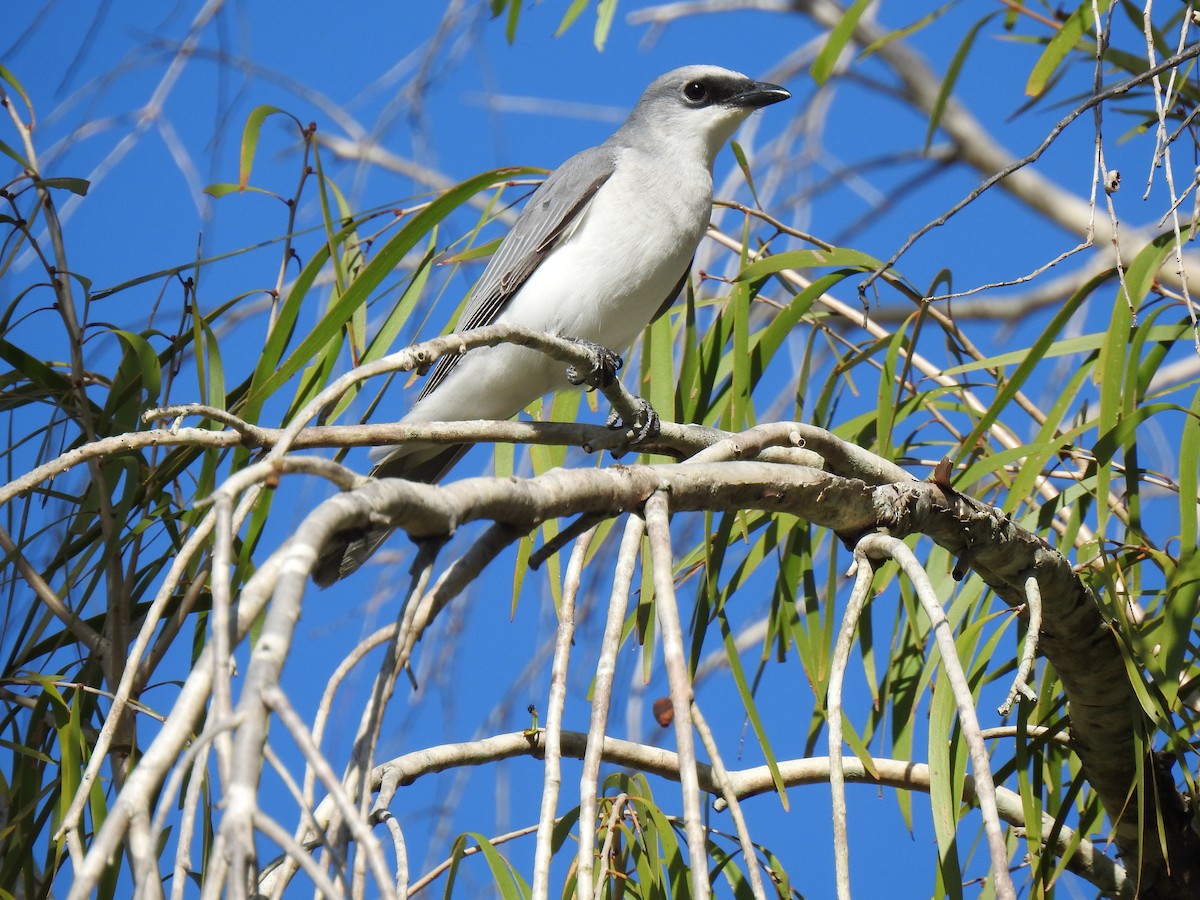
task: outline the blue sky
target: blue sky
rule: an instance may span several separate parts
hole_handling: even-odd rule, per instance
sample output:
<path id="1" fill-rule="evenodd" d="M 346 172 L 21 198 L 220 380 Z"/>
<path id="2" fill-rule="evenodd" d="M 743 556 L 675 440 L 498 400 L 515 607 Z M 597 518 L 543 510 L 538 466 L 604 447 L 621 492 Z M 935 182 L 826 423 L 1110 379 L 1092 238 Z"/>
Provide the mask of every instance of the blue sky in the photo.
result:
<path id="1" fill-rule="evenodd" d="M 197 4 L 130 2 L 107 5 L 95 22 L 93 3 L 59 1 L 41 6 L 13 5 L 0 54 L 34 100 L 40 119 L 37 140 L 48 174 L 94 178 L 90 196 L 70 207 L 66 233 L 73 266 L 101 289 L 192 259 L 247 248 L 282 234 L 287 221 L 281 204 L 256 194 L 209 199 L 196 186 L 236 180 L 240 126 L 253 106 L 270 103 L 339 136 L 338 115 L 347 115 L 388 149 L 457 180 L 500 165 L 554 166 L 573 152 L 603 140 L 653 77 L 678 65 L 708 61 L 761 77 L 781 77 L 779 64 L 816 37 L 806 19 L 756 12 L 687 18 L 655 34 L 625 18 L 647 4 L 622 3 L 603 54 L 593 48 L 590 10 L 564 36 L 554 39 L 564 3 L 527 4 L 513 45 L 486 16 L 450 36 L 417 103 L 395 101 L 444 12 L 437 3 L 230 2 L 208 29 L 163 108 L 169 133 L 152 126 L 114 163 L 137 110 L 149 101 Z M 546 659 L 529 684 L 519 674 L 553 635 L 553 613 L 537 575 L 528 576 L 521 603 L 510 620 L 511 561 L 503 561 L 455 609 L 450 622 L 417 649 L 423 692 L 398 705 L 380 755 L 527 726 L 526 703 L 544 704 Z M 830 168 L 921 141 L 927 122 L 853 83 L 841 86 L 813 157 L 774 188 L 767 210 L 825 237 L 836 234 L 918 169 L 869 174 L 808 200 L 804 192 Z M 955 288 L 1021 275 L 1075 243 L 996 193 L 916 246 L 899 268 L 922 287 L 953 259 Z M 883 896 L 902 878 L 906 892 L 928 890 L 935 848 L 923 797 L 915 797 L 916 830 L 910 838 L 890 795 L 851 787 L 851 828 L 855 883 L 862 896 Z M 320 663 L 288 667 L 288 688 L 295 697 L 321 690 L 330 669 L 353 644 L 395 615 L 382 589 L 402 582 L 403 564 L 307 598 L 298 657 Z M 451 830 L 501 831 L 534 821 L 538 764 L 520 760 L 499 765 L 496 779 L 470 772 L 406 789 L 394 811 L 409 823 L 413 871 L 423 871 L 422 825 L 459 784 L 470 815 L 455 818 Z M 991 30 L 983 33 L 963 75 L 961 95 L 1011 149 L 1020 154 L 1035 146 L 1060 113 L 1042 110 L 1012 121 L 1036 48 Z M 833 884 L 827 789 L 794 789 L 786 816 L 771 797 L 753 801 L 751 832 L 782 855 L 800 889 L 813 898 L 826 895 Z M 957 171 L 941 176 L 855 236 L 857 248 L 884 258 L 909 233 L 975 187 L 977 176 Z M 761 700 L 778 747 L 800 752 L 812 700 L 795 658 L 767 670 Z M 200 301 L 213 303 L 273 282 L 279 251 L 271 245 L 206 270 Z M 412 203 L 426 188 L 400 176 L 334 162 L 325 162 L 356 208 Z M 135 325 L 156 302 L 165 330 L 178 320 L 178 291 L 166 280 L 118 293 L 94 305 L 92 319 Z M 296 139 L 276 117 L 264 131 L 251 183 L 287 194 L 296 183 Z M 1091 178 L 1091 135 L 1080 129 L 1069 132 L 1040 167 L 1083 196 Z M 726 678 L 716 677 L 699 694 L 707 710 L 732 709 L 721 738 L 734 765 L 757 765 L 759 752 L 743 735 L 737 700 Z M 980 6 L 964 3 L 913 41 L 941 71 Z M 807 78 L 786 80 L 795 98 L 758 116 L 753 146 L 763 147 L 794 123 L 813 91 Z M 587 659 L 601 626 L 594 620 L 581 630 L 565 726 L 586 731 Z M 329 753 L 345 752 L 371 666 L 352 682 L 335 719 Z M 276 502 L 277 527 L 285 530 L 327 493 L 326 485 L 296 482 L 291 508 Z M 62 341 L 32 314 L 15 335 L 57 359 Z M 657 670 L 642 707 L 633 688 L 625 700 L 643 734 L 653 734 L 647 705 L 666 690 Z M 257 332 L 249 327 L 229 359 L 231 369 L 252 364 Z M 895 27 L 927 10 L 893 5 L 883 15 Z M 466 213 L 446 226 L 443 243 L 474 225 Z M 316 222 L 311 188 L 299 217 L 304 226 Z M 474 276 L 467 270 L 446 298 L 454 304 Z M 676 802 L 670 785 L 658 784 L 655 796 L 666 806 Z M 327 98 L 328 105 L 289 89 L 289 80 Z M 513 111 L 526 98 L 545 102 L 549 110 Z M 406 561 L 412 548 L 399 538 L 388 549 Z M 1004 347 L 1008 333 L 998 328 L 982 337 Z M 527 871 L 531 841 L 513 854 Z M 635 684 L 636 660 L 628 653 L 626 683 Z M 0 303 L 15 300 L 14 288 L 0 283 Z M 1136 139 L 1112 155 L 1145 151 Z M 718 165 L 718 180 L 734 163 L 727 152 Z M 757 611 L 748 603 L 736 614 L 748 622 Z M 567 771 L 565 807 L 576 775 Z M 188 162 L 171 152 L 176 136 Z M 604 603 L 603 578 L 593 602 Z M 869 60 L 858 71 L 878 75 Z M 349 460 L 366 469 L 365 453 Z"/>

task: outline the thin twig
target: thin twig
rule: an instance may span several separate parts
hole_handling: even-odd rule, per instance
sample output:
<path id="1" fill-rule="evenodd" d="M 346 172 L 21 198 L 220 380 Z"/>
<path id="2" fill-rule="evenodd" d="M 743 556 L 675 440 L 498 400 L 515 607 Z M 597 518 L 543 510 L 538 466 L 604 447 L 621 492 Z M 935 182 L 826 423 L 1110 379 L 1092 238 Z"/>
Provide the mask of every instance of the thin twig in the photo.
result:
<path id="1" fill-rule="evenodd" d="M 213 708 L 218 719 L 232 719 L 233 709 L 232 701 L 231 590 L 233 527 L 233 501 L 230 495 L 220 495 L 213 508 L 216 519 L 210 580 L 212 599 L 211 629 L 213 652 L 212 662 Z M 217 735 L 214 743 L 220 777 L 223 784 L 228 785 L 231 775 L 232 747 L 228 732 L 222 731 Z"/>
<path id="2" fill-rule="evenodd" d="M 1005 701 L 1001 705 L 998 710 L 1000 716 L 1008 716 L 1018 694 L 1031 701 L 1036 701 L 1037 696 L 1028 682 L 1036 660 L 1037 648 L 1041 630 L 1042 612 L 1041 593 L 1036 577 L 1031 575 L 1025 579 L 1026 605 L 1028 612 L 1028 625 L 1017 673 Z"/>
<path id="3" fill-rule="evenodd" d="M 411 614 L 428 586 L 439 551 L 444 543 L 439 541 L 423 541 L 413 564 L 408 588 L 396 611 L 396 628 L 394 638 L 388 643 L 374 680 L 370 696 L 361 713 L 350 762 L 343 780 L 350 793 L 358 802 L 358 810 L 353 813 L 356 819 L 366 820 L 371 804 L 370 791 L 366 782 L 372 768 L 375 750 L 382 726 L 385 711 L 394 691 L 396 677 L 406 663 L 402 660 L 404 633 L 403 623 Z M 366 874 L 355 868 L 353 889 L 356 894 L 362 890 L 361 880 Z M 350 832 L 344 831 L 339 834 L 349 840 Z M 341 839 L 336 844 L 341 848 Z"/>
<path id="4" fill-rule="evenodd" d="M 290 703 L 284 691 L 275 685 L 264 691 L 262 699 L 272 710 L 289 733 L 305 758 L 306 765 L 313 770 L 338 808 L 342 820 L 358 842 L 363 856 L 372 868 L 377 883 L 376 890 L 384 897 L 395 900 L 396 896 L 394 885 L 383 858 L 381 846 L 320 750 L 313 740 L 312 735 Z M 292 841 L 296 847 L 301 847 L 300 841 Z"/>
<path id="5" fill-rule="evenodd" d="M 975 776 L 977 794 L 990 853 L 993 884 L 996 896 L 1002 900 L 1015 900 L 1016 894 L 1008 868 L 1008 852 L 996 805 L 996 791 L 986 747 L 982 739 L 969 684 L 963 672 L 949 623 L 920 562 L 910 548 L 902 540 L 875 532 L 862 538 L 857 546 L 873 558 L 890 558 L 895 560 L 913 585 L 927 617 L 941 656 L 942 667 L 954 696 L 961 729 L 968 748 Z"/>
<path id="6" fill-rule="evenodd" d="M 585 559 L 595 531 L 594 527 L 581 535 L 575 545 L 565 573 L 551 673 L 550 691 L 547 703 L 545 730 L 541 733 L 545 752 L 542 796 L 532 882 L 532 897 L 536 900 L 548 900 L 553 832 L 561 783 L 561 741 L 562 719 L 567 687 L 567 672 L 575 629 L 575 604 Z"/>
<path id="7" fill-rule="evenodd" d="M 397 900 L 407 900 L 409 893 L 408 879 L 409 874 L 406 843 L 398 819 L 388 810 L 380 810 L 375 816 L 377 821 L 383 824 L 388 830 L 393 840 L 393 845 L 396 858 L 396 892 Z"/>
<path id="8" fill-rule="evenodd" d="M 377 647 L 394 639 L 399 626 L 393 621 L 363 639 L 342 659 L 329 678 L 314 716 L 312 731 L 314 741 L 319 747 L 323 740 L 325 726 L 333 706 L 336 693 L 345 679 L 359 662 Z M 310 805 L 313 801 L 313 791 L 316 775 L 311 769 L 306 769 L 303 787 L 304 805 Z"/>
<path id="9" fill-rule="evenodd" d="M 372 785 L 390 795 L 398 784 L 411 785 L 425 776 L 458 767 L 475 766 L 512 758 L 537 756 L 541 749 L 530 742 L 525 732 L 512 732 L 461 743 L 422 748 L 381 764 L 372 774 Z M 1063 826 L 1050 850 L 1067 859 L 1067 866 L 1110 896 L 1132 899 L 1134 886 L 1124 870 L 1086 839 Z M 776 792 L 775 771 L 788 788 L 829 783 L 831 763 L 827 756 L 780 760 L 775 770 L 765 765 L 728 772 L 736 796 L 741 800 Z M 929 793 L 932 778 L 928 765 L 904 759 L 871 758 L 869 771 L 859 759 L 850 757 L 842 762 L 847 782 Z M 605 737 L 599 752 L 603 762 L 672 780 L 679 780 L 679 755 L 663 748 Z M 996 795 L 1001 818 L 1017 827 L 1027 826 L 1022 798 L 1017 792 L 999 788 Z M 588 734 L 564 730 L 562 737 L 563 755 L 581 759 L 593 749 Z M 702 789 L 714 795 L 718 812 L 726 808 L 708 765 L 696 766 Z M 964 800 L 978 804 L 977 778 L 968 772 L 964 782 Z M 329 823 L 335 814 L 331 802 L 323 802 L 314 813 L 318 822 Z M 1043 813 L 1041 834 L 1048 837 L 1057 826 L 1052 816 Z M 435 872 L 413 884 L 412 894 L 427 884 Z M 535 832 L 535 825 L 507 835 L 505 839 Z M 453 860 L 442 863 L 437 872 L 445 871 Z"/>
<path id="10" fill-rule="evenodd" d="M 625 806 L 628 802 L 628 793 L 621 792 L 612 799 L 612 804 L 605 825 L 605 839 L 600 854 L 600 867 L 596 882 L 602 890 L 609 876 L 610 868 L 616 837 L 619 831 L 618 826 Z"/>
<path id="11" fill-rule="evenodd" d="M 339 897 L 343 895 L 329 879 L 317 863 L 292 836 L 278 823 L 260 810 L 254 810 L 253 815 L 253 826 L 274 842 L 291 858 L 296 859 L 307 875 L 313 880 L 315 889 L 324 897 Z M 210 874 L 205 881 L 206 885 L 216 881 Z"/>
<path id="12" fill-rule="evenodd" d="M 23 581 L 27 584 L 39 600 L 64 626 L 72 635 L 91 651 L 102 655 L 108 652 L 109 642 L 104 636 L 97 632 L 80 619 L 78 613 L 70 609 L 43 578 L 17 546 L 6 529 L 0 526 L 0 552 L 14 564 Z"/>
<path id="13" fill-rule="evenodd" d="M 1151 68 L 1089 98 L 1074 109 L 1056 124 L 1038 146 L 1030 153 L 1008 164 L 989 177 L 948 210 L 910 235 L 899 248 L 861 283 L 858 289 L 860 297 L 865 304 L 869 287 L 887 271 L 892 269 L 898 261 L 919 239 L 930 231 L 945 224 L 948 220 L 974 201 L 986 191 L 1013 173 L 1038 160 L 1072 122 L 1086 111 L 1105 101 L 1121 95 L 1190 59 L 1200 56 L 1200 42 Z"/>
<path id="14" fill-rule="evenodd" d="M 178 763 L 180 753 L 194 738 L 194 730 L 211 694 L 211 646 L 206 646 L 201 652 L 177 697 L 170 714 L 108 809 L 108 815 L 94 836 L 86 856 L 77 870 L 67 896 L 69 900 L 84 900 L 92 894 L 126 835 L 132 832 L 139 817 L 158 794 L 168 772 Z M 270 587 L 278 579 L 282 563 L 281 555 L 273 555 L 261 564 L 243 590 L 238 603 L 237 635 L 240 641 L 262 612 L 270 596 Z M 153 833 L 147 837 L 153 854 L 157 854 L 157 841 Z M 216 867 L 223 865 L 220 859 L 213 857 L 212 864 Z M 182 554 L 175 562 L 181 565 Z M 154 883 L 162 883 L 156 875 Z"/>
<path id="15" fill-rule="evenodd" d="M 748 830 L 740 805 L 726 769 L 720 755 L 716 740 L 693 697 L 691 708 L 692 721 L 709 757 L 713 780 L 721 792 L 732 818 L 745 861 L 752 894 L 758 900 L 767 900 L 756 851 Z"/>
<path id="16" fill-rule="evenodd" d="M 827 714 L 829 757 L 829 780 L 832 796 L 835 872 L 839 900 L 850 899 L 849 844 L 844 775 L 842 725 L 842 696 L 845 674 L 860 616 L 869 594 L 874 574 L 874 567 L 859 543 L 854 552 L 855 583 L 849 597 L 831 659 L 827 697 Z"/>
<path id="17" fill-rule="evenodd" d="M 420 892 L 460 859 L 479 853 L 482 848 L 478 845 L 465 847 L 461 853 L 448 858 L 415 881 L 410 887 L 409 896 L 413 896 Z M 537 829 L 537 825 L 531 825 L 502 835 L 498 835 L 488 838 L 488 843 L 495 846 L 535 833 Z"/>
<path id="18" fill-rule="evenodd" d="M 579 847 L 577 861 L 577 900 L 591 900 L 594 894 L 593 869 L 595 850 L 598 784 L 608 716 L 611 704 L 613 680 L 633 575 L 645 528 L 645 520 L 636 514 L 629 514 L 614 566 L 613 584 L 608 606 L 606 622 L 596 666 L 587 743 L 580 780 Z"/>
<path id="19" fill-rule="evenodd" d="M 656 610 L 661 633 L 664 667 L 667 674 L 677 752 L 680 759 L 680 782 L 691 873 L 691 896 L 697 900 L 706 900 L 710 895 L 711 888 L 708 877 L 705 831 L 702 818 L 691 712 L 693 696 L 673 580 L 674 558 L 671 543 L 667 494 L 659 489 L 646 501 L 645 514 L 653 572 Z"/>

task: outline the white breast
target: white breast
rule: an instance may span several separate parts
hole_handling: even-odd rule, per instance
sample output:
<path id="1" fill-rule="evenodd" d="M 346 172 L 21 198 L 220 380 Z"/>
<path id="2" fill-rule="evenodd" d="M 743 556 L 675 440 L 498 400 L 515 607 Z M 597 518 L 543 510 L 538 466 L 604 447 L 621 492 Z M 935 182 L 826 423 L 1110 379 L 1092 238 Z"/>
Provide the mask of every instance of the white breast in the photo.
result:
<path id="1" fill-rule="evenodd" d="M 608 181 L 600 188 L 567 238 L 548 254 L 497 319 L 564 336 L 591 341 L 624 354 L 670 294 L 689 265 L 711 216 L 711 172 L 701 163 L 647 157 L 634 149 L 625 149 Z M 508 418 L 544 394 L 566 387 L 565 367 L 535 351 L 507 346 L 469 352 L 438 388 L 412 408 L 405 421 Z"/>
<path id="2" fill-rule="evenodd" d="M 647 324 L 687 269 L 711 214 L 711 176 L 703 166 L 668 166 L 629 148 L 617 161 L 616 170 L 588 205 L 571 235 L 543 260 L 501 318 L 568 336 L 594 341 L 623 353 Z"/>

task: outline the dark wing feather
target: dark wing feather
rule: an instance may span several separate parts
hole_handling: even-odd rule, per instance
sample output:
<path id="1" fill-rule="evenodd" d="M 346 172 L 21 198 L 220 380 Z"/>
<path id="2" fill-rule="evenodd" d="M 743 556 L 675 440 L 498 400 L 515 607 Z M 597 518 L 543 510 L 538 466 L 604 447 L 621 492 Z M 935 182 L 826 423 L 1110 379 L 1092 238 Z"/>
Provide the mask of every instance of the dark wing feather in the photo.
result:
<path id="1" fill-rule="evenodd" d="M 534 193 L 491 259 L 474 288 L 455 328 L 459 332 L 494 323 L 511 298 L 523 285 L 542 260 L 559 242 L 614 170 L 614 159 L 610 150 L 602 146 L 588 149 L 572 157 L 556 170 Z M 457 354 L 440 358 L 419 395 L 424 398 L 439 386 L 460 359 Z"/>
<path id="2" fill-rule="evenodd" d="M 651 322 L 655 321 L 669 310 L 685 287 L 686 283 L 694 262 L 694 255 L 692 259 L 688 264 L 680 278 L 670 293 L 665 299 L 652 318 Z"/>

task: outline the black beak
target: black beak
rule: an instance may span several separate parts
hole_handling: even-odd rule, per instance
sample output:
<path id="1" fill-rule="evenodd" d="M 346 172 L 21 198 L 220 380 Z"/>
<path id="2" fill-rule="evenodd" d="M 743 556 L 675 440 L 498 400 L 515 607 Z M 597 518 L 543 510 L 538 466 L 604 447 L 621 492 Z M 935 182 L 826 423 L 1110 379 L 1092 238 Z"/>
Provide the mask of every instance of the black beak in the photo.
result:
<path id="1" fill-rule="evenodd" d="M 728 105 L 755 109 L 764 107 L 790 98 L 791 93 L 779 85 L 763 82 L 752 82 L 746 89 L 732 96 L 726 101 Z"/>

